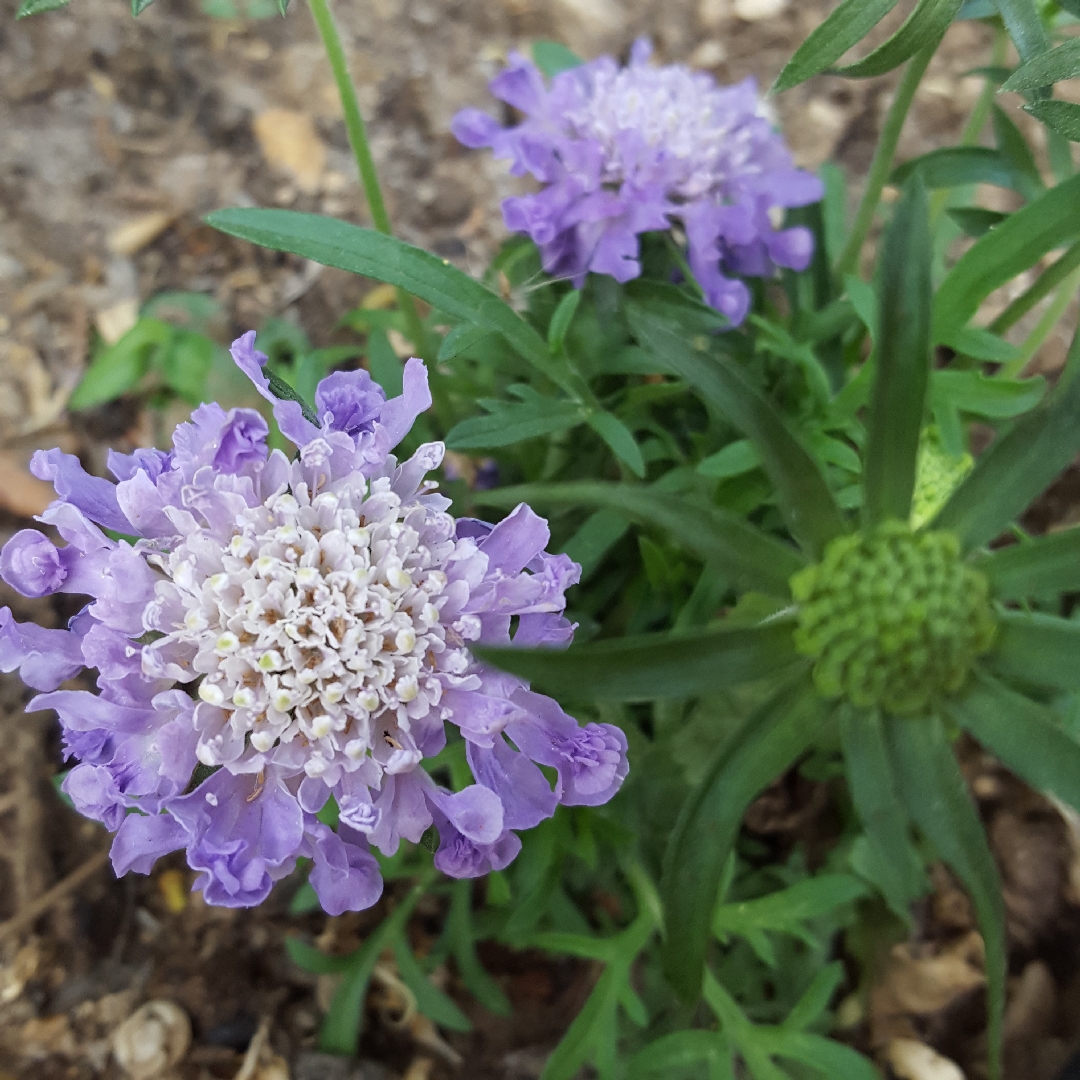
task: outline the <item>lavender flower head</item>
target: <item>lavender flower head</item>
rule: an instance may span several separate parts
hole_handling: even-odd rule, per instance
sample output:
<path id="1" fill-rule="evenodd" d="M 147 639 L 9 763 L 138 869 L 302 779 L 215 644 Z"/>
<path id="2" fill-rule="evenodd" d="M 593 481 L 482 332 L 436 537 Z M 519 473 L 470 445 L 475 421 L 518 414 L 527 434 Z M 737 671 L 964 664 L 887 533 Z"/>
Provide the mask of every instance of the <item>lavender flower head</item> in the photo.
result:
<path id="1" fill-rule="evenodd" d="M 824 193 L 819 179 L 795 167 L 782 137 L 773 127 L 753 79 L 728 87 L 717 86 L 711 76 L 680 65 L 650 66 L 651 44 L 638 40 L 624 69 L 608 56 L 556 74 L 547 88 L 538 67 L 518 53 L 511 54 L 509 66 L 489 84 L 493 94 L 525 115 L 524 122 L 507 129 L 481 110 L 464 109 L 453 119 L 453 133 L 466 147 L 492 147 L 497 157 L 510 158 L 514 175 L 532 174 L 544 187 L 536 194 L 507 198 L 502 205 L 507 228 L 528 234 L 539 247 L 546 272 L 570 278 L 579 288 L 589 270 L 626 281 L 640 275 L 639 234 L 680 224 L 686 236 L 690 265 L 709 302 L 738 326 L 751 304 L 749 290 L 736 276 L 768 276 L 779 266 L 805 270 L 813 251 L 812 234 L 803 227 L 776 230 L 772 218 L 780 209 L 815 203 Z"/>
<path id="2" fill-rule="evenodd" d="M 38 530 L 22 530 L 0 552 L 0 576 L 28 597 L 66 591 L 92 598 L 64 630 L 15 623 L 8 608 L 0 609 L 0 666 L 42 692 L 29 706 L 59 713 L 67 756 L 79 759 L 63 786 L 79 810 L 116 831 L 111 854 L 116 872 L 149 872 L 157 857 L 183 847 L 208 902 L 230 906 L 256 905 L 303 855 L 313 860 L 311 882 L 329 913 L 363 909 L 377 901 L 383 885 L 369 843 L 389 855 L 434 824 L 441 835 L 435 864 L 459 878 L 505 867 L 521 847 L 514 830 L 532 828 L 559 804 L 596 805 L 612 797 L 627 773 L 626 738 L 615 726 L 579 723 L 518 679 L 480 666 L 470 644 L 560 645 L 570 641 L 574 627 L 563 617 L 564 593 L 581 571 L 566 555 L 547 555 L 548 525 L 523 504 L 496 526 L 447 515 L 448 502 L 424 476 L 442 461 L 443 445 L 429 442 L 402 463 L 389 453 L 431 401 L 422 361 L 407 362 L 402 396 L 390 401 L 364 371 L 335 373 L 319 384 L 317 425 L 293 402 L 274 400 L 251 332 L 234 343 L 232 356 L 273 406 L 280 429 L 299 448 L 295 460 L 266 448 L 267 424 L 256 411 L 203 405 L 174 434 L 174 450 L 110 456 L 116 483 L 87 475 L 75 457 L 53 450 L 36 454 L 31 470 L 53 483 L 59 496 L 38 520 L 55 527 L 67 544 L 57 548 Z M 445 746 L 447 721 L 463 734 L 475 783 L 456 793 L 438 786 L 420 764 Z M 57 687 L 84 669 L 96 674 L 98 693 Z M 315 817 L 332 794 L 341 812 L 336 833 Z M 108 538 L 100 526 L 139 538 L 133 544 Z M 554 789 L 536 763 L 555 768 Z"/>

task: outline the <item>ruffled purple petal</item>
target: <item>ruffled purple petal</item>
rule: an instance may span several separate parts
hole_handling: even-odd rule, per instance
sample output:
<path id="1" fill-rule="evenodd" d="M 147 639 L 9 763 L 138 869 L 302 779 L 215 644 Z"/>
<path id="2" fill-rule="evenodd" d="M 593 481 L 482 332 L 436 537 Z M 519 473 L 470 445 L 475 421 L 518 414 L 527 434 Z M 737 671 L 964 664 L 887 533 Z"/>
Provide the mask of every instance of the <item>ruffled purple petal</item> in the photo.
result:
<path id="1" fill-rule="evenodd" d="M 41 532 L 31 529 L 24 529 L 15 534 L 0 551 L 0 575 L 6 583 L 24 596 L 39 597 L 53 593 L 60 589 L 67 575 L 67 569 L 63 564 L 58 550 Z"/>
<path id="2" fill-rule="evenodd" d="M 383 883 L 377 862 L 368 850 L 362 838 L 357 837 L 356 842 L 348 842 L 325 826 L 319 826 L 314 843 L 313 859 L 314 863 L 309 879 L 325 912 L 330 915 L 339 915 L 346 911 L 360 911 L 373 906 L 379 899 L 383 890 Z"/>
<path id="3" fill-rule="evenodd" d="M 133 527 L 121 510 L 117 501 L 115 485 L 109 481 L 86 473 L 77 457 L 53 449 L 36 451 L 30 462 L 30 472 L 38 478 L 52 483 L 60 499 L 78 508 L 91 520 L 102 526 L 129 535 Z"/>

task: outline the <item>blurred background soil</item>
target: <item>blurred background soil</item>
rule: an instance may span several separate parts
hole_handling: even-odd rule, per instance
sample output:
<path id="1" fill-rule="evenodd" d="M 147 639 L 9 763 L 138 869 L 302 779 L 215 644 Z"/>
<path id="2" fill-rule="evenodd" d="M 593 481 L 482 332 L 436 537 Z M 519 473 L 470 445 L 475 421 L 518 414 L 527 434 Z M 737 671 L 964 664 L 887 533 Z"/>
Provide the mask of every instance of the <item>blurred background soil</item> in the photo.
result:
<path id="1" fill-rule="evenodd" d="M 60 446 L 100 473 L 108 446 L 124 450 L 153 442 L 152 420 L 136 398 L 72 417 L 64 407 L 85 366 L 92 334 L 113 342 L 134 324 L 140 303 L 166 289 L 212 294 L 226 314 L 218 331 L 222 342 L 274 315 L 298 321 L 316 346 L 346 339 L 335 323 L 373 283 L 234 241 L 200 223 L 205 212 L 232 204 L 282 206 L 367 221 L 332 79 L 306 6 L 294 0 L 287 18 L 244 19 L 241 0 L 159 0 L 135 21 L 125 0 L 74 0 L 68 9 L 15 23 L 16 0 L 0 0 L 0 543 L 47 505 L 49 490 L 25 470 L 34 448 Z M 453 968 L 436 972 L 477 1023 L 474 1035 L 445 1038 L 422 1020 L 404 1020 L 390 965 L 370 996 L 362 1062 L 328 1058 L 315 1052 L 318 1024 L 334 987 L 289 965 L 281 940 L 300 931 L 331 951 L 353 947 L 384 910 L 337 918 L 288 916 L 289 882 L 255 912 L 212 909 L 188 891 L 191 878 L 178 860 L 117 883 L 104 863 L 105 831 L 64 809 L 49 779 L 61 766 L 53 717 L 22 712 L 28 695 L 15 676 L 3 676 L 0 696 L 0 1080 L 111 1077 L 262 1080 L 426 1080 L 457 1075 L 495 1080 L 533 1079 L 596 978 L 590 966 L 492 948 L 482 957 L 518 1009 L 510 1021 L 488 1015 L 459 993 Z M 497 203 L 517 188 L 502 164 L 459 147 L 448 132 L 452 114 L 465 104 L 495 109 L 484 87 L 510 51 L 538 38 L 558 38 L 583 56 L 626 49 L 639 34 L 653 37 L 660 59 L 686 61 L 728 82 L 754 75 L 764 87 L 832 5 L 818 0 L 339 0 L 336 6 L 393 219 L 400 235 L 478 273 L 503 235 Z M 1080 1016 L 1080 827 L 968 746 L 964 763 L 987 820 L 1007 886 L 1013 978 L 1007 1027 L 1010 1080 L 1050 1080 L 1075 1045 Z M 889 1060 L 900 1078 L 950 1080 L 955 1074 L 912 1064 L 904 1041 L 931 1043 L 974 1077 L 983 1076 L 981 947 L 966 899 L 943 870 L 908 942 L 877 961 L 868 1011 L 843 1014 L 853 1040 Z M 775 103 L 799 163 L 812 168 L 833 157 L 853 179 L 865 173 L 896 76 L 858 82 L 819 77 Z M 923 83 L 899 153 L 903 159 L 956 140 L 982 86 L 968 71 L 989 62 L 989 32 L 979 24 L 955 24 Z M 753 827 L 800 836 L 825 800 L 807 796 L 809 810 L 789 813 L 781 784 L 756 806 Z M 2 588 L 17 617 L 56 627 L 73 613 L 67 600 L 28 601 Z M 1070 474 L 1041 509 L 1040 530 L 1077 518 L 1080 490 Z M 435 899 L 411 924 L 418 952 L 438 934 L 441 911 Z M 1035 363 L 1049 373 L 1063 361 L 1065 341 L 1051 336 Z M 145 1068 L 123 1071 L 123 1045 L 150 1052 Z M 902 2 L 878 33 L 889 33 L 913 5 Z"/>

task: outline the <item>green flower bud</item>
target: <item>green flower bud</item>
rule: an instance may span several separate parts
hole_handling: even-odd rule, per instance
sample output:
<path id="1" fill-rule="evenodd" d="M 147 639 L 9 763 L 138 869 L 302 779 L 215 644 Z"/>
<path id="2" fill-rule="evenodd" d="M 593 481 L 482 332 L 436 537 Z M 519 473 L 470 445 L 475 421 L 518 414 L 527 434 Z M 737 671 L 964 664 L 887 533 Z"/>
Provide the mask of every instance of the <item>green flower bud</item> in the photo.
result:
<path id="1" fill-rule="evenodd" d="M 981 572 L 962 562 L 959 541 L 952 534 L 941 532 L 913 533 L 905 523 L 889 521 L 869 533 L 848 534 L 830 542 L 820 563 L 800 571 L 791 579 L 792 593 L 799 604 L 798 625 L 793 636 L 797 650 L 815 661 L 813 673 L 817 691 L 826 698 L 845 697 L 861 707 L 878 707 L 897 715 L 923 713 L 934 700 L 959 690 L 976 658 L 990 649 L 996 631 L 986 578 Z"/>

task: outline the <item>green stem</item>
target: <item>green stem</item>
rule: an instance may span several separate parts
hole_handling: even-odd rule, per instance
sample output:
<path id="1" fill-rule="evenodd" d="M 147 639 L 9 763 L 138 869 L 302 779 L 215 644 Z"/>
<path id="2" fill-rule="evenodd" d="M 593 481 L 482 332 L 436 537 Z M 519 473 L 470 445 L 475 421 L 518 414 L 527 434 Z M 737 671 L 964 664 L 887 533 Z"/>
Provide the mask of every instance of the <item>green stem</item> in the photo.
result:
<path id="1" fill-rule="evenodd" d="M 868 175 L 866 188 L 856 214 L 851 233 L 835 267 L 836 276 L 841 279 L 847 274 L 857 271 L 860 253 L 868 235 L 880 201 L 881 194 L 890 174 L 896 150 L 905 121 L 921 79 L 938 45 L 936 40 L 914 55 L 909 61 L 888 112 Z"/>
<path id="2" fill-rule="evenodd" d="M 1009 304 L 988 327 L 993 333 L 1002 334 L 1014 325 L 1041 300 L 1055 288 L 1074 270 L 1080 266 L 1080 242 L 1067 249 L 1064 255 L 1055 262 L 1022 294 Z"/>
<path id="3" fill-rule="evenodd" d="M 1067 309 L 1080 285 L 1080 270 L 1075 270 L 1063 282 L 1035 328 L 1021 347 L 1020 356 L 1002 367 L 1000 375 L 1005 378 L 1012 378 L 1020 375 Z"/>
<path id="4" fill-rule="evenodd" d="M 961 136 L 959 146 L 971 146 L 976 144 L 987 122 L 997 91 L 996 85 L 992 77 L 988 76 L 968 122 Z M 1005 63 L 1009 38 L 1003 26 L 999 25 L 995 27 L 991 65 L 998 68 Z M 933 193 L 930 203 L 930 219 L 932 224 L 936 221 L 954 193 L 953 189 L 942 189 Z"/>
<path id="5" fill-rule="evenodd" d="M 359 104 L 338 30 L 326 0 L 309 0 L 310 7 L 324 46 L 334 77 L 343 109 L 348 136 L 359 170 L 359 174 L 374 226 L 381 233 L 392 236 L 392 228 L 385 204 Z M 399 287 L 397 291 L 398 305 L 406 320 L 408 334 L 415 348 L 426 358 L 427 337 L 413 297 Z"/>

